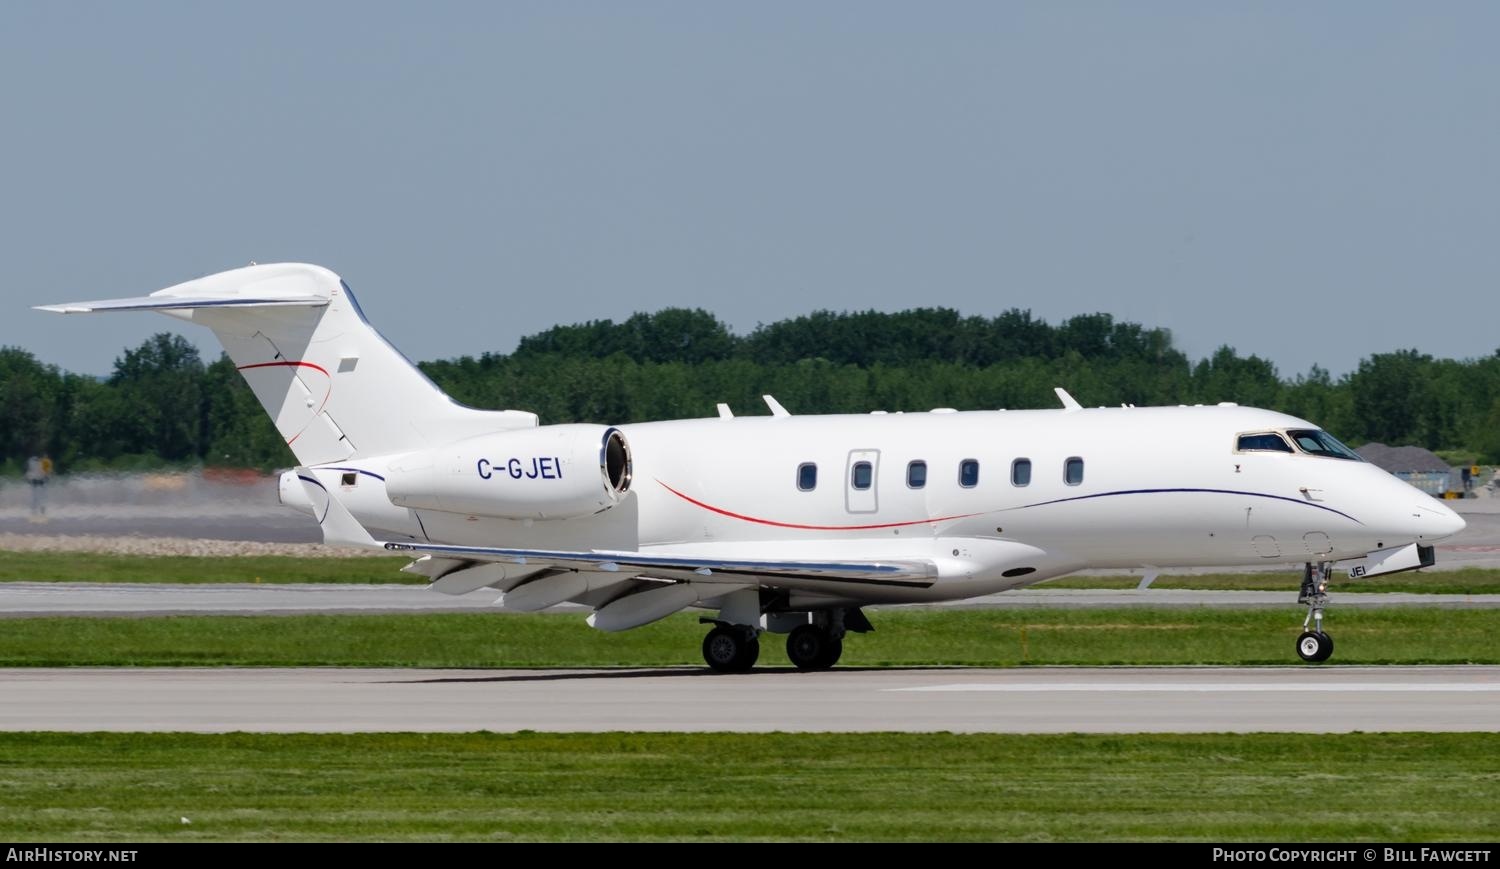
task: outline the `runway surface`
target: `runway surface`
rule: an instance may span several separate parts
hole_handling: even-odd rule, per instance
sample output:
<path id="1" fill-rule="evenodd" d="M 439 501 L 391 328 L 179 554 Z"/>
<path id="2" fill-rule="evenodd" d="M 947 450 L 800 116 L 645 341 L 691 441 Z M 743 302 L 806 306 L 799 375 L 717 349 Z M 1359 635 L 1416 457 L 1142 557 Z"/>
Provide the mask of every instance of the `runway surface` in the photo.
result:
<path id="1" fill-rule="evenodd" d="M 741 675 L 713 675 L 702 669 L 591 671 L 502 671 L 351 669 L 0 669 L 0 730 L 267 732 L 474 731 L 698 731 L 1213 732 L 1490 731 L 1500 730 L 1500 667 L 1281 668 L 1074 668 L 786 671 L 767 670 Z"/>
<path id="2" fill-rule="evenodd" d="M 325 585 L 40 583 L 0 582 L 0 618 L 57 616 L 248 615 L 479 612 L 506 613 L 494 605 L 499 593 L 490 589 L 461 596 L 443 595 L 418 586 L 329 584 Z M 1019 608 L 1178 607 L 1243 607 L 1296 609 L 1294 589 L 1284 591 L 1098 590 L 1030 588 L 940 605 L 945 606 Z M 1450 608 L 1500 608 L 1500 595 L 1432 595 L 1397 593 L 1352 593 L 1333 595 L 1333 607 L 1435 606 Z M 551 612 L 588 612 L 587 608 L 562 604 Z"/>

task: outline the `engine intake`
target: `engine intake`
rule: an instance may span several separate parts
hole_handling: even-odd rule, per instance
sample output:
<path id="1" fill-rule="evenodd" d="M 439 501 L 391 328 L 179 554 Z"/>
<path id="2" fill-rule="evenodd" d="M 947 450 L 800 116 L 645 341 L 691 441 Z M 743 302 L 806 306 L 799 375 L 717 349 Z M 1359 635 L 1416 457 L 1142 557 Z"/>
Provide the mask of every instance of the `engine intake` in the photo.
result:
<path id="1" fill-rule="evenodd" d="M 391 502 L 402 507 L 507 519 L 563 519 L 599 513 L 619 503 L 629 491 L 632 473 L 630 449 L 624 435 L 616 428 L 593 425 L 556 425 L 486 435 L 401 457 L 390 465 L 385 488 Z"/>

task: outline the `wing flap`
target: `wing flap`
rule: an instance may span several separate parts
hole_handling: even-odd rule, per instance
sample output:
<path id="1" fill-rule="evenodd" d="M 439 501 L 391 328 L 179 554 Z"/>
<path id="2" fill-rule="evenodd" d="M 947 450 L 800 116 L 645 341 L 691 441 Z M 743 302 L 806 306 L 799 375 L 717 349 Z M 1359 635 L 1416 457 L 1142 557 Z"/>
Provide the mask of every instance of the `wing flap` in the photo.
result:
<path id="1" fill-rule="evenodd" d="M 463 559 L 524 565 L 543 565 L 583 571 L 623 571 L 682 581 L 743 583 L 746 577 L 774 578 L 778 577 L 878 585 L 924 588 L 933 585 L 938 575 L 937 564 L 927 560 L 856 561 L 846 560 L 831 561 L 687 556 L 653 552 L 596 550 L 588 551 L 537 550 L 389 542 L 384 547 L 390 551 L 448 559 Z"/>

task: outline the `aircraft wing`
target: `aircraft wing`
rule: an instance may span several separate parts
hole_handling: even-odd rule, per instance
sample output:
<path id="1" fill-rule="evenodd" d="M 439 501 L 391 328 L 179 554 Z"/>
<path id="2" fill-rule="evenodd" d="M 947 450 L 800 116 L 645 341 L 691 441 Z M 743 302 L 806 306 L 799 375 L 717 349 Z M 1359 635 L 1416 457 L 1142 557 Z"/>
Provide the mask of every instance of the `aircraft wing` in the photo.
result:
<path id="1" fill-rule="evenodd" d="M 856 561 L 789 560 L 752 558 L 721 558 L 675 555 L 665 552 L 617 551 L 600 550 L 580 551 L 537 550 L 388 542 L 386 550 L 436 558 L 546 567 L 593 572 L 625 571 L 636 575 L 693 582 L 719 582 L 743 585 L 747 579 L 772 580 L 818 580 L 862 585 L 925 588 L 934 584 L 938 575 L 937 565 L 927 560 Z"/>

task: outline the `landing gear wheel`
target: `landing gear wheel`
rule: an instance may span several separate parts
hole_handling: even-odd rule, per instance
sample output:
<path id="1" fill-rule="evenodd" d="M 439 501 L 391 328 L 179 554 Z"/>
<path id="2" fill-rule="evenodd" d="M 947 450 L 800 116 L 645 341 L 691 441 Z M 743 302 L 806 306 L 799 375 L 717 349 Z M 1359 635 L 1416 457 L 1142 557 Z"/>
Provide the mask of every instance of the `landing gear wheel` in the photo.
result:
<path id="1" fill-rule="evenodd" d="M 810 624 L 797 627 L 790 634 L 787 641 L 787 654 L 792 663 L 798 668 L 804 670 L 829 669 L 838 661 L 842 652 L 842 640 L 834 638 L 823 628 Z"/>
<path id="2" fill-rule="evenodd" d="M 823 660 L 822 668 L 831 668 L 836 665 L 842 655 L 843 645 L 842 639 L 836 639 L 830 638 L 828 642 L 828 647 Z"/>
<path id="3" fill-rule="evenodd" d="M 710 668 L 718 672 L 745 672 L 750 670 L 758 659 L 760 649 L 758 639 L 750 631 L 737 628 L 720 626 L 710 631 L 703 641 L 702 650 L 704 660 Z"/>
<path id="4" fill-rule="evenodd" d="M 1311 663 L 1320 663 L 1326 661 L 1331 655 L 1333 651 L 1333 641 L 1330 635 L 1318 632 L 1306 631 L 1299 636 L 1297 643 L 1297 651 L 1302 660 Z"/>

